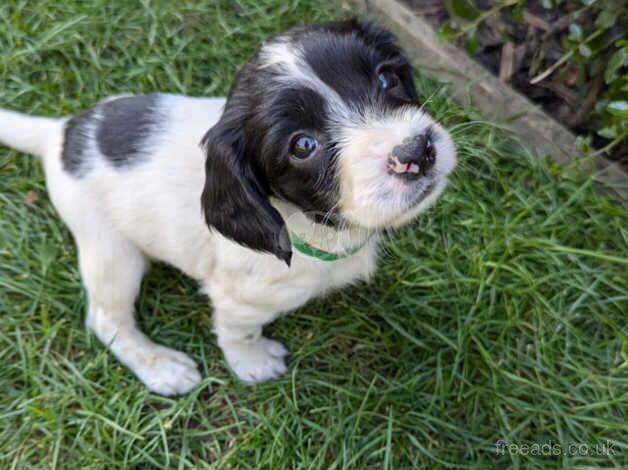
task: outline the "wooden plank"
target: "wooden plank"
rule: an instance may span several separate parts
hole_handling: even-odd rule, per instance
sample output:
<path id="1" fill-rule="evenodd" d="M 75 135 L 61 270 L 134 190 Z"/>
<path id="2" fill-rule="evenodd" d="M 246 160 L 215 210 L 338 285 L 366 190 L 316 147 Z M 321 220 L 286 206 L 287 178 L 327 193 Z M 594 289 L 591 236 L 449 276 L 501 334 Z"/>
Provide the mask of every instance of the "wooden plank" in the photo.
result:
<path id="1" fill-rule="evenodd" d="M 348 0 L 348 4 L 374 15 L 376 19 L 396 33 L 407 54 L 415 65 L 440 81 L 448 82 L 455 98 L 465 105 L 472 105 L 493 120 L 504 123 L 520 136 L 522 142 L 538 157 L 549 156 L 558 163 L 566 164 L 580 158 L 582 168 L 619 195 L 624 201 L 628 201 L 628 175 L 620 165 L 602 157 L 594 158 L 584 158 L 576 145 L 576 138 L 573 133 L 526 98 L 494 76 L 466 53 L 450 43 L 440 40 L 430 25 L 397 0 Z"/>

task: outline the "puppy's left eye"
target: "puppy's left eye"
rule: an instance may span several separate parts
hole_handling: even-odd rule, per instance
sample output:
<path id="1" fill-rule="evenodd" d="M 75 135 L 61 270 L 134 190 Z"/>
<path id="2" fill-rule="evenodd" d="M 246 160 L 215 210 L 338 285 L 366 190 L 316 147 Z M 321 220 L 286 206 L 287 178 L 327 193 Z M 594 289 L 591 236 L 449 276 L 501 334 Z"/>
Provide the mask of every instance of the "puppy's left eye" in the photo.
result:
<path id="1" fill-rule="evenodd" d="M 316 150 L 317 146 L 317 141 L 313 138 L 307 135 L 303 134 L 299 134 L 293 138 L 290 147 L 290 151 L 291 155 L 298 159 L 306 159 Z"/>
<path id="2" fill-rule="evenodd" d="M 394 72 L 390 71 L 381 71 L 377 73 L 377 78 L 381 87 L 385 90 L 389 90 L 395 88 L 399 84 L 399 80 L 397 76 Z"/>

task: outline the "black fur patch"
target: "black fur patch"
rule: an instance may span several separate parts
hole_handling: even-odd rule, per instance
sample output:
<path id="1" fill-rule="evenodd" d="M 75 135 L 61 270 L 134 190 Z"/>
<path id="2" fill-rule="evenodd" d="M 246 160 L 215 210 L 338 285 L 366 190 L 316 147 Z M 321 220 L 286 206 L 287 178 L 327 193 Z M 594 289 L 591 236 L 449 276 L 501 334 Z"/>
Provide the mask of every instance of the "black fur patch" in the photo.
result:
<path id="1" fill-rule="evenodd" d="M 89 170 L 90 164 L 89 159 L 94 157 L 89 151 L 90 142 L 94 142 L 97 149 L 114 167 L 119 168 L 132 165 L 139 160 L 145 153 L 145 147 L 149 136 L 158 130 L 160 115 L 157 104 L 158 100 L 158 93 L 149 95 L 122 97 L 99 103 L 92 108 L 74 116 L 68 121 L 65 127 L 64 146 L 62 152 L 62 158 L 64 169 L 68 172 L 78 177 L 84 176 Z"/>
<path id="2" fill-rule="evenodd" d="M 90 140 L 89 130 L 95 118 L 95 109 L 92 108 L 74 116 L 65 124 L 64 142 L 62 152 L 62 161 L 64 170 L 73 175 L 79 177 L 84 175 L 87 171 L 87 147 Z"/>
<path id="3" fill-rule="evenodd" d="M 97 130 L 96 137 L 99 149 L 103 155 L 117 167 L 122 167 L 132 164 L 143 154 L 147 137 L 155 131 L 158 123 L 157 94 L 151 94 L 140 96 L 124 97 L 109 101 L 99 106 L 102 114 L 102 120 Z"/>

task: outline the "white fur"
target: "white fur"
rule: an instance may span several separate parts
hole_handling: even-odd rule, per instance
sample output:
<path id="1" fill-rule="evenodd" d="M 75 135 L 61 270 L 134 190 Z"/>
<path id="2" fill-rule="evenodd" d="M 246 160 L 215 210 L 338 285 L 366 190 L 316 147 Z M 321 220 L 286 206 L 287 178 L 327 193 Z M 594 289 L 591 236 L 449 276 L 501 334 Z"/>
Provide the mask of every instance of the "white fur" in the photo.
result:
<path id="1" fill-rule="evenodd" d="M 455 148 L 450 135 L 425 112 L 413 107 L 407 107 L 390 114 L 385 114 L 374 110 L 357 125 L 348 122 L 338 126 L 335 132 L 340 143 L 342 157 L 339 162 L 340 166 L 341 198 L 339 206 L 343 215 L 346 219 L 363 227 L 374 229 L 389 226 L 399 226 L 413 219 L 432 205 L 438 198 L 446 186 L 448 177 L 452 172 L 457 162 Z M 388 163 L 382 156 L 388 155 L 395 146 L 401 144 L 406 138 L 427 133 L 429 128 L 434 137 L 432 141 L 437 155 L 434 167 L 431 171 L 436 186 L 419 203 L 413 204 L 413 198 L 418 190 L 395 177 L 384 177 Z M 426 190 L 430 180 L 424 177 L 423 184 Z"/>
<path id="2" fill-rule="evenodd" d="M 8 110 L 0 109 L 0 143 L 4 142 L 8 145 L 22 152 L 41 156 L 53 145 L 55 140 L 60 136 L 61 130 L 64 120 L 60 118 L 51 118 L 30 116 Z"/>
<path id="3" fill-rule="evenodd" d="M 228 364 L 238 377 L 249 383 L 269 379 L 287 371 L 284 363 L 285 347 L 260 335 L 262 326 L 328 290 L 368 277 L 376 268 L 376 239 L 372 238 L 355 254 L 335 262 L 322 261 L 294 252 L 291 268 L 275 257 L 245 248 L 208 229 L 201 215 L 200 198 L 204 183 L 204 154 L 198 144 L 206 131 L 220 117 L 225 100 L 220 98 L 195 98 L 173 95 L 160 95 L 160 108 L 167 111 L 166 125 L 154 147 L 154 153 L 145 162 L 123 170 L 115 169 L 92 147 L 92 168 L 78 179 L 62 169 L 63 120 L 30 117 L 6 111 L 0 112 L 0 142 L 41 156 L 45 166 L 47 184 L 53 204 L 74 235 L 78 249 L 81 274 L 88 293 L 89 304 L 86 323 L 99 339 L 153 391 L 166 395 L 186 393 L 202 380 L 194 362 L 184 354 L 154 343 L 139 330 L 134 320 L 134 303 L 149 258 L 165 261 L 199 281 L 211 299 L 214 310 L 214 328 Z M 340 252 L 362 241 L 359 233 L 341 233 L 336 240 L 333 233 L 325 229 L 313 230 L 295 208 L 275 201 L 277 208 L 284 214 L 288 228 L 313 245 L 323 248 L 334 247 Z"/>

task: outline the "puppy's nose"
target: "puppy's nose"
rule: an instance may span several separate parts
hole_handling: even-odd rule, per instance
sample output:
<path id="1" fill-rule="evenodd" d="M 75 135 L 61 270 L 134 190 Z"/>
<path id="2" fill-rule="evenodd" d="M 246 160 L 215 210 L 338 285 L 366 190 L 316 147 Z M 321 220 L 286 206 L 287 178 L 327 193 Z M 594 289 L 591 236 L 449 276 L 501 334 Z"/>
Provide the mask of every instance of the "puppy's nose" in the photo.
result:
<path id="1" fill-rule="evenodd" d="M 401 144 L 395 147 L 392 152 L 392 161 L 393 167 L 391 168 L 395 173 L 402 174 L 407 177 L 413 177 L 418 178 L 420 174 L 426 175 L 427 171 L 434 166 L 436 159 L 436 154 L 429 135 L 422 134 L 407 139 Z"/>

